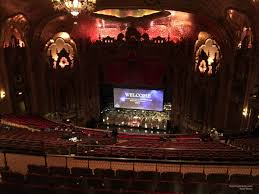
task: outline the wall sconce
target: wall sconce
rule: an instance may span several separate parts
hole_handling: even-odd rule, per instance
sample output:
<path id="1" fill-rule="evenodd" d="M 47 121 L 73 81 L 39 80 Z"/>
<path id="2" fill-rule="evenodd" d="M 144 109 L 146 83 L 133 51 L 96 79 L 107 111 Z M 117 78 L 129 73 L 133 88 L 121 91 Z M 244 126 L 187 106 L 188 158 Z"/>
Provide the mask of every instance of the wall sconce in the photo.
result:
<path id="1" fill-rule="evenodd" d="M 242 113 L 244 117 L 247 117 L 248 115 L 248 108 L 244 108 Z"/>
<path id="2" fill-rule="evenodd" d="M 6 95 L 6 94 L 4 90 L 1 90 L 0 93 L 0 99 L 4 99 Z"/>

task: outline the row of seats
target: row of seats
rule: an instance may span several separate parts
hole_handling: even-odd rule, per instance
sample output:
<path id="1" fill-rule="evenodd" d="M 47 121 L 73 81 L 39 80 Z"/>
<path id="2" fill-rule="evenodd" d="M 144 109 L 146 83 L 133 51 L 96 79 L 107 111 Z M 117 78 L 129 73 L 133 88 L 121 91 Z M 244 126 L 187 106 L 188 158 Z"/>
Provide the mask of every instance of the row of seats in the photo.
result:
<path id="1" fill-rule="evenodd" d="M 24 176 L 18 173 L 6 172 L 1 174 L 3 181 L 0 185 L 0 191 L 8 191 L 8 193 L 16 193 L 10 185 L 20 189 L 19 194 L 24 193 L 30 194 L 32 192 L 43 193 L 40 190 L 51 192 L 56 191 L 67 194 L 78 193 L 127 193 L 170 194 L 209 194 L 219 193 L 223 194 L 246 193 L 252 193 L 254 194 L 259 191 L 258 183 L 247 181 L 256 178 L 248 175 L 230 175 L 230 182 L 228 181 L 229 176 L 225 174 L 210 174 L 206 177 L 204 174 L 196 173 L 187 173 L 183 175 L 181 173 L 173 172 L 166 172 L 162 173 L 152 172 L 139 172 L 119 170 L 115 172 L 110 169 L 95 169 L 93 170 L 85 168 L 71 168 L 71 175 L 69 169 L 58 167 L 54 167 L 46 168 L 42 166 L 29 166 L 27 176 Z M 241 192 L 240 188 L 234 186 L 239 184 L 244 186 L 242 188 L 246 188 L 247 192 Z M 40 169 L 40 173 L 47 173 L 49 174 L 36 174 L 35 171 L 38 173 Z"/>
<path id="2" fill-rule="evenodd" d="M 52 154 L 59 154 L 63 155 L 72 154 L 77 154 L 77 143 L 71 141 L 66 137 L 73 136 L 80 137 L 83 141 L 79 143 L 83 145 L 86 144 L 88 145 L 91 144 L 96 144 L 96 140 L 100 144 L 108 145 L 112 143 L 112 139 L 107 137 L 103 137 L 91 135 L 90 136 L 82 133 L 69 134 L 68 132 L 52 131 L 38 131 L 33 132 L 29 130 L 21 128 L 17 128 L 6 126 L 0 126 L 0 148 L 25 152 L 39 152 L 43 153 L 44 152 Z M 84 146 L 84 150 L 87 150 L 87 147 Z"/>
<path id="3" fill-rule="evenodd" d="M 250 175 L 234 174 L 230 176 L 227 174 L 210 174 L 206 175 L 202 173 L 187 173 L 183 174 L 179 172 L 162 172 L 162 173 L 151 171 L 143 171 L 137 172 L 129 170 L 119 170 L 115 171 L 111 169 L 102 169 L 98 168 L 94 170 L 87 168 L 74 167 L 70 169 L 63 167 L 51 167 L 32 165 L 28 165 L 28 174 L 48 175 L 52 176 L 53 175 L 69 176 L 80 177 L 100 177 L 126 179 L 133 178 L 140 179 L 153 180 L 174 181 L 183 182 L 181 181 L 190 182 L 206 182 L 213 183 L 236 183 L 259 184 L 259 175 L 255 176 Z"/>
<path id="4" fill-rule="evenodd" d="M 112 146 L 101 147 L 95 149 L 91 152 L 83 153 L 84 149 L 79 147 L 78 151 L 80 155 L 96 156 L 103 157 L 111 157 L 128 158 L 151 159 L 184 160 L 192 160 L 215 161 L 255 161 L 259 160 L 258 155 L 254 155 L 249 152 L 242 150 L 220 143 L 212 143 L 210 144 L 201 142 L 199 143 L 191 143 L 185 142 L 177 143 L 173 142 L 171 143 L 167 143 L 167 146 L 163 145 L 163 142 L 155 141 L 143 141 L 130 140 L 129 142 L 125 142 L 117 144 L 116 147 Z M 177 144 L 182 144 L 180 148 Z M 131 142 L 134 141 L 134 144 Z M 158 146 L 161 145 L 161 147 Z"/>
<path id="5" fill-rule="evenodd" d="M 122 191 L 118 190 L 106 189 L 98 189 L 90 188 L 92 189 L 80 188 L 72 188 L 63 186 L 59 187 L 52 187 L 44 185 L 40 185 L 20 184 L 4 183 L 0 183 L 0 194 L 123 194 L 145 194 L 147 193 L 143 191 L 127 190 L 129 191 L 124 190 Z M 169 193 L 172 194 L 181 194 L 179 193 Z M 167 194 L 165 193 L 156 193 L 159 194 Z"/>
<path id="6" fill-rule="evenodd" d="M 27 116 L 18 116 L 10 114 L 6 115 L 3 115 L 2 119 L 8 122 L 9 122 L 22 125 L 28 126 L 33 128 L 42 129 L 50 128 L 54 128 L 58 126 L 59 125 L 55 123 L 38 116 L 29 115 Z"/>
<path id="7" fill-rule="evenodd" d="M 246 138 L 240 138 L 232 139 L 230 143 L 231 144 L 235 146 L 239 147 L 245 150 L 251 151 L 258 154 L 259 152 L 259 138 L 257 137 L 258 138 L 252 137 L 248 137 Z"/>
<path id="8" fill-rule="evenodd" d="M 141 140 L 143 141 L 132 140 L 112 146 L 90 147 L 89 145 L 93 143 L 89 139 L 95 140 L 93 142 L 95 145 L 97 140 L 100 146 L 100 144 L 108 145 L 112 143 L 112 139 L 108 137 L 89 136 L 84 134 L 79 134 L 83 141 L 79 143 L 72 142 L 66 139 L 62 138 L 64 134 L 63 132 L 54 131 L 48 132 L 43 131 L 37 132 L 32 132 L 26 129 L 10 129 L 0 129 L 0 147 L 2 148 L 25 151 L 44 152 L 52 154 L 62 154 L 60 155 L 74 154 L 86 156 L 111 157 L 122 158 L 156 159 L 179 160 L 196 160 L 211 161 L 209 160 L 218 161 L 252 161 L 259 160 L 259 155 L 253 155 L 249 152 L 241 150 L 219 143 L 189 142 L 188 140 L 179 142 L 169 141 L 171 142 L 166 142 L 154 140 Z"/>
<path id="9" fill-rule="evenodd" d="M 146 139 L 136 140 L 132 138 L 130 140 L 118 143 L 114 146 L 109 146 L 113 143 L 112 139 L 107 132 L 98 130 L 78 130 L 69 130 L 67 125 L 52 125 L 56 127 L 52 130 L 42 130 L 38 132 L 32 132 L 26 129 L 16 128 L 0 129 L 0 148 L 3 148 L 15 150 L 39 152 L 46 152 L 50 154 L 59 154 L 63 155 L 72 154 L 87 156 L 108 157 L 125 158 L 152 159 L 165 160 L 189 160 L 212 161 L 255 161 L 259 161 L 259 155 L 253 154 L 251 152 L 221 143 L 217 142 L 207 142 L 199 141 L 196 137 L 195 141 L 187 139 L 182 140 L 179 138 L 170 139 L 170 141 L 161 141 L 158 139 Z M 28 125 L 35 123 L 41 123 L 39 117 L 29 116 L 25 116 L 21 117 L 8 115 L 3 117 L 19 122 L 25 120 Z M 67 137 L 74 136 L 83 140 L 77 143 L 69 141 Z M 92 147 L 88 145 L 97 145 L 105 145 L 106 146 L 96 147 Z M 47 122 L 53 123 L 50 121 L 46 121 Z"/>

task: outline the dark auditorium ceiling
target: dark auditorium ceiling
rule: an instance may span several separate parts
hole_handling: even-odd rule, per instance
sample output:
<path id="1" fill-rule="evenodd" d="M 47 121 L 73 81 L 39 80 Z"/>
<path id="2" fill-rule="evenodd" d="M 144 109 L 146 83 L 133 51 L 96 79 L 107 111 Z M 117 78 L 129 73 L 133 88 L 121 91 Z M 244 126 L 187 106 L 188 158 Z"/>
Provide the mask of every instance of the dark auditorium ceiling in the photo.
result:
<path id="1" fill-rule="evenodd" d="M 164 0 L 106 0 L 97 0 L 97 10 L 100 10 L 114 8 L 120 9 L 125 8 L 137 9 L 143 8 L 160 9 L 162 10 L 167 9 L 190 12 L 198 14 L 210 16 L 216 18 L 224 17 L 225 11 L 229 8 L 233 8 L 241 11 L 246 13 L 251 16 L 254 16 L 254 1 L 256 0 L 194 0 L 190 1 L 180 0 L 170 0 L 172 1 Z M 0 19 L 7 17 L 17 13 L 24 13 L 28 18 L 32 18 L 33 20 L 37 20 L 55 13 L 52 7 L 51 0 L 1 0 L 0 3 L 1 12 Z"/>
<path id="2" fill-rule="evenodd" d="M 135 16 L 140 20 L 148 16 L 143 12 L 137 12 L 136 9 L 153 9 L 161 11 L 168 10 L 182 11 L 194 14 L 199 22 L 198 23 L 202 24 L 204 29 L 210 28 L 213 31 L 220 36 L 222 35 L 225 27 L 228 32 L 224 33 L 231 35 L 232 33 L 228 26 L 224 22 L 226 18 L 227 9 L 234 9 L 246 14 L 251 19 L 252 23 L 256 22 L 256 19 L 259 12 L 255 9 L 259 10 L 257 5 L 259 4 L 258 0 L 187 0 L 115 0 L 97 0 L 96 11 L 101 11 L 102 14 L 106 12 L 101 10 L 116 9 L 114 10 L 122 9 L 135 10 L 133 15 L 127 15 L 127 12 L 117 15 L 114 13 L 117 11 L 110 11 L 119 18 L 125 18 L 124 16 L 131 18 Z M 16 14 L 21 13 L 25 15 L 28 19 L 30 26 L 37 26 L 40 22 L 53 19 L 60 14 L 54 10 L 52 5 L 51 0 L 0 0 L 0 7 L 1 11 L 0 16 L 0 21 L 4 21 L 7 18 Z M 160 14 L 166 14 L 166 12 L 153 13 L 153 17 L 160 17 Z M 259 31 L 259 27 L 256 25 L 252 25 L 255 26 L 255 31 Z M 221 29 L 216 26 L 221 25 Z M 219 40 L 224 38 L 219 36 Z M 143 17 L 140 15 L 143 14 Z"/>

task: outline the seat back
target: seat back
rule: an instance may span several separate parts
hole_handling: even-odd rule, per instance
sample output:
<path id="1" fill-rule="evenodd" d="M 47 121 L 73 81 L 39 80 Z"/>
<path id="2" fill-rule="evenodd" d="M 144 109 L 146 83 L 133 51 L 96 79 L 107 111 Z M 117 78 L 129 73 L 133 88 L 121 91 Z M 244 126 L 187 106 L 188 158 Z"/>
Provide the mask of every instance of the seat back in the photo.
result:
<path id="1" fill-rule="evenodd" d="M 230 183 L 233 184 L 253 184 L 253 176 L 249 175 L 238 174 L 234 174 L 230 176 Z"/>
<path id="2" fill-rule="evenodd" d="M 135 171 L 127 170 L 117 170 L 116 173 L 116 177 L 119 178 L 123 179 L 127 179 L 131 178 L 132 179 L 136 177 L 136 172 Z"/>
<path id="3" fill-rule="evenodd" d="M 40 165 L 28 165 L 28 172 L 27 170 L 28 174 L 38 174 L 47 175 L 48 173 L 48 168 L 46 166 Z"/>
<path id="4" fill-rule="evenodd" d="M 93 175 L 92 170 L 93 169 L 86 168 L 75 167 L 71 168 L 71 173 L 73 176 L 84 177 L 91 177 Z"/>
<path id="5" fill-rule="evenodd" d="M 142 179 L 149 180 L 158 179 L 160 176 L 159 172 L 151 171 L 141 171 L 137 173 L 137 177 L 138 179 Z"/>
<path id="6" fill-rule="evenodd" d="M 184 181 L 187 182 L 204 182 L 206 178 L 206 175 L 202 173 L 188 173 L 184 174 Z"/>
<path id="7" fill-rule="evenodd" d="M 168 181 L 179 182 L 183 180 L 183 174 L 179 172 L 165 172 L 161 173 L 161 180 Z"/>
<path id="8" fill-rule="evenodd" d="M 51 166 L 53 167 L 49 167 L 49 174 L 52 175 L 61 175 L 65 176 L 70 174 L 70 172 L 68 168 L 64 167 L 57 167 Z"/>
<path id="9" fill-rule="evenodd" d="M 229 179 L 229 175 L 227 174 L 219 174 L 213 173 L 208 175 L 207 176 L 207 182 L 210 183 L 228 183 Z"/>

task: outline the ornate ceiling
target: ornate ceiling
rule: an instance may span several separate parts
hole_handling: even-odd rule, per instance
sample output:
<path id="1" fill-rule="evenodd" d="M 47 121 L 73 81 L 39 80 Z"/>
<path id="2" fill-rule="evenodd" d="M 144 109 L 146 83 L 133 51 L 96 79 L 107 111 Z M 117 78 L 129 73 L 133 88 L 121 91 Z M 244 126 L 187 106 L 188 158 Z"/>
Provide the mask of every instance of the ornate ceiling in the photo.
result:
<path id="1" fill-rule="evenodd" d="M 259 2 L 255 0 L 188 0 L 124 0 L 97 0 L 96 10 L 115 9 L 144 9 L 167 10 L 183 11 L 186 12 L 193 13 L 198 21 L 202 26 L 203 29 L 210 29 L 215 32 L 215 34 L 223 37 L 218 38 L 223 40 L 226 35 L 231 37 L 232 32 L 226 22 L 226 14 L 228 9 L 234 9 L 246 14 L 255 28 L 255 32 L 259 32 L 259 28 L 255 22 L 257 22 L 256 19 L 259 13 Z M 0 7 L 1 11 L 0 16 L 0 21 L 3 21 L 7 18 L 16 14 L 21 13 L 25 15 L 28 19 L 30 25 L 37 28 L 39 24 L 44 25 L 42 23 L 44 20 L 49 20 L 54 18 L 59 15 L 53 8 L 52 5 L 51 0 L 7 0 L 9 1 L 0 0 Z M 46 25 L 49 21 L 45 21 Z"/>
<path id="2" fill-rule="evenodd" d="M 141 8 L 159 9 L 157 10 L 166 9 L 170 9 L 180 11 L 184 11 L 216 18 L 224 17 L 226 10 L 230 8 L 236 9 L 245 13 L 253 17 L 255 10 L 255 4 L 254 0 L 191 0 L 193 1 L 185 0 L 170 0 L 172 1 L 164 0 L 123 0 L 125 1 L 117 0 L 97 0 L 97 10 L 100 10 L 114 8 L 120 9 L 123 8 L 130 8 L 134 9 Z M 48 16 L 55 13 L 50 0 L 38 1 L 40 0 L 11 0 L 5 1 L 1 0 L 0 3 L 1 12 L 0 19 L 10 16 L 17 13 L 24 13 L 28 17 L 36 21 L 40 19 L 45 16 Z"/>

